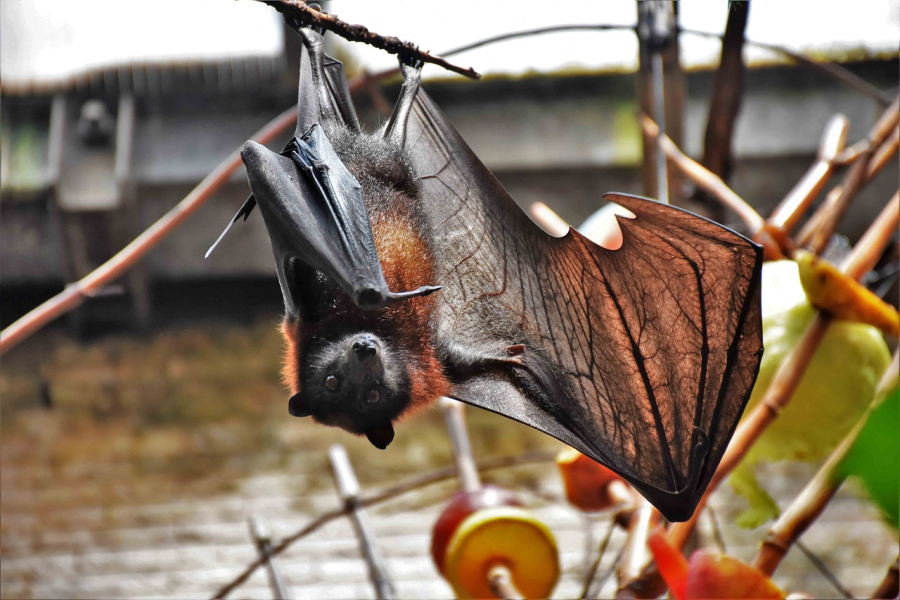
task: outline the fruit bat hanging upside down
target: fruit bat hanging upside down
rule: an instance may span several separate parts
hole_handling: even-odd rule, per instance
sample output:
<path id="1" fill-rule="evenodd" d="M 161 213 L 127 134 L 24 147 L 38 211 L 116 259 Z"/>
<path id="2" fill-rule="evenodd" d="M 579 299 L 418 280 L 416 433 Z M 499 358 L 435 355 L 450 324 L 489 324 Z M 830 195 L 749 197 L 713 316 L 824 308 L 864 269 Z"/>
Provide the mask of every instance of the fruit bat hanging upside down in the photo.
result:
<path id="1" fill-rule="evenodd" d="M 619 220 L 625 242 L 618 251 L 600 248 L 572 229 L 563 239 L 546 235 L 522 212 L 420 86 L 420 66 L 402 65 L 404 83 L 390 122 L 376 135 L 361 132 L 340 63 L 324 54 L 322 36 L 304 27 L 296 136 L 280 155 L 249 141 L 242 150 L 252 194 L 232 223 L 259 205 L 272 245 L 285 306 L 285 377 L 291 389 L 290 413 L 368 437 L 374 446 L 385 449 L 394 437 L 393 422 L 445 395 L 528 424 L 572 446 L 625 477 L 672 521 L 690 517 L 725 450 L 755 381 L 762 349 L 759 285 L 762 249 L 737 233 L 680 209 L 620 193 L 605 196 L 633 212 L 636 218 Z"/>

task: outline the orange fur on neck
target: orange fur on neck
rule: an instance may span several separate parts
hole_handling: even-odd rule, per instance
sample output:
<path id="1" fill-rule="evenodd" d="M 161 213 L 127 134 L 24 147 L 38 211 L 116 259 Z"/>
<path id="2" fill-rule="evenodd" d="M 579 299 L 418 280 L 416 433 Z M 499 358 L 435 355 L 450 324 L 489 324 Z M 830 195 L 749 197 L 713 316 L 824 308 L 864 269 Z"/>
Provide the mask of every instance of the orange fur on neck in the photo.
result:
<path id="1" fill-rule="evenodd" d="M 335 320 L 359 319 L 361 327 L 374 321 L 383 329 L 388 329 L 391 342 L 407 351 L 407 355 L 413 357 L 408 366 L 411 383 L 410 405 L 401 417 L 407 415 L 449 393 L 450 385 L 434 349 L 430 322 L 435 303 L 434 296 L 416 297 L 367 313 L 354 306 L 344 293 L 335 308 Z M 388 209 L 369 211 L 376 248 L 389 289 L 395 291 L 404 291 L 435 283 L 433 263 L 425 242 L 410 218 L 402 202 L 397 202 Z M 295 394 L 301 389 L 299 368 L 303 346 L 318 328 L 328 325 L 328 318 L 305 329 L 303 323 L 286 319 L 281 326 L 285 341 L 285 357 L 282 374 L 286 386 Z"/>

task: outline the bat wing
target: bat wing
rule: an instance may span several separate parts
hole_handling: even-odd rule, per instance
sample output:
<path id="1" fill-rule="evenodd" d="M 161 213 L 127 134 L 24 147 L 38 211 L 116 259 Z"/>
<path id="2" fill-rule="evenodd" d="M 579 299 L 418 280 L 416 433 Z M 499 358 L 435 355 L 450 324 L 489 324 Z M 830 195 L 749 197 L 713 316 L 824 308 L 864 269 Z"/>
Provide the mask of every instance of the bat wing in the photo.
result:
<path id="1" fill-rule="evenodd" d="M 637 217 L 619 220 L 625 240 L 620 250 L 602 249 L 572 229 L 564 238 L 553 238 L 537 228 L 519 208 L 424 91 L 418 91 L 407 131 L 407 149 L 419 177 L 433 238 L 439 285 L 436 337 L 446 356 L 487 357 L 486 368 L 457 376 L 452 396 L 542 430 L 608 466 L 634 485 L 670 520 L 685 520 L 693 512 L 725 450 L 755 383 L 762 351 L 760 301 L 761 249 L 744 237 L 720 225 L 674 207 L 631 196 L 609 194 L 605 197 L 630 209 Z"/>
<path id="2" fill-rule="evenodd" d="M 234 222 L 249 215 L 255 205 L 259 204 L 272 246 L 287 316 L 305 321 L 310 317 L 308 308 L 315 293 L 316 271 L 321 271 L 341 286 L 359 307 L 369 310 L 414 296 L 429 294 L 439 288 L 426 286 L 410 291 L 395 292 L 388 289 L 377 253 L 361 186 L 336 153 L 326 132 L 343 128 L 358 133 L 359 126 L 340 62 L 326 56 L 321 35 L 302 27 L 298 32 L 304 40 L 300 60 L 297 124 L 294 137 L 279 155 L 252 141 L 244 145 L 241 155 L 246 168 L 252 194 L 206 254 L 210 254 Z"/>

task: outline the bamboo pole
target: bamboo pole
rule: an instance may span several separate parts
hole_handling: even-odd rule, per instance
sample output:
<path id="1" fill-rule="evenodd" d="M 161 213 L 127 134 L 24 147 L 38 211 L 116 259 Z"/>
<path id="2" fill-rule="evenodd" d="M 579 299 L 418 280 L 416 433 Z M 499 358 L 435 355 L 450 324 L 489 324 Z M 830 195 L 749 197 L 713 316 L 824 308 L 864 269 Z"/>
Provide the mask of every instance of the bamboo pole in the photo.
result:
<path id="1" fill-rule="evenodd" d="M 807 172 L 790 191 L 774 211 L 768 220 L 768 225 L 788 233 L 793 229 L 834 172 L 834 160 L 845 147 L 850 124 L 848 118 L 841 114 L 836 114 L 828 122 L 824 131 L 816 160 Z"/>

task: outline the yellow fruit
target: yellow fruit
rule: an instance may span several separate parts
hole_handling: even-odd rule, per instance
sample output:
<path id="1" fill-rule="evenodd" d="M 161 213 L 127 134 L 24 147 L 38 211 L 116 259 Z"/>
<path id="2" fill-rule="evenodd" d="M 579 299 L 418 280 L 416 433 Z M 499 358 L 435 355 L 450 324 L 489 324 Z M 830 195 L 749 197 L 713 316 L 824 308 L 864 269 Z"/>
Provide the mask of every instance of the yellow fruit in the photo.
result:
<path id="1" fill-rule="evenodd" d="M 446 576 L 459 598 L 495 598 L 488 581 L 488 574 L 491 568 L 498 565 L 504 566 L 509 570 L 513 584 L 526 598 L 548 598 L 559 577 L 558 551 L 554 537 L 547 527 L 525 510 L 514 507 L 497 507 L 480 510 L 467 517 L 459 526 L 451 539 L 445 560 Z"/>
<path id="2" fill-rule="evenodd" d="M 749 467 L 759 461 L 799 460 L 812 461 L 825 457 L 849 431 L 862 415 L 872 398 L 876 385 L 890 360 L 890 353 L 881 333 L 877 328 L 868 325 L 837 320 L 829 328 L 790 402 L 750 451 L 737 474 L 740 480 L 739 492 L 753 496 L 751 503 L 755 514 L 746 513 L 740 521 L 745 526 L 756 526 L 777 515 L 777 508 L 759 487 Z M 744 415 L 748 415 L 765 394 L 776 372 L 817 313 L 807 300 L 800 282 L 797 264 L 792 261 L 777 261 L 764 264 L 762 287 L 763 335 L 765 349 L 758 379 Z"/>
<path id="3" fill-rule="evenodd" d="M 887 303 L 853 279 L 845 275 L 832 264 L 807 251 L 798 251 L 795 255 L 803 288 L 811 304 L 816 307 L 829 313 L 836 318 L 869 324 L 895 336 L 900 335 L 900 314 L 897 309 Z"/>

